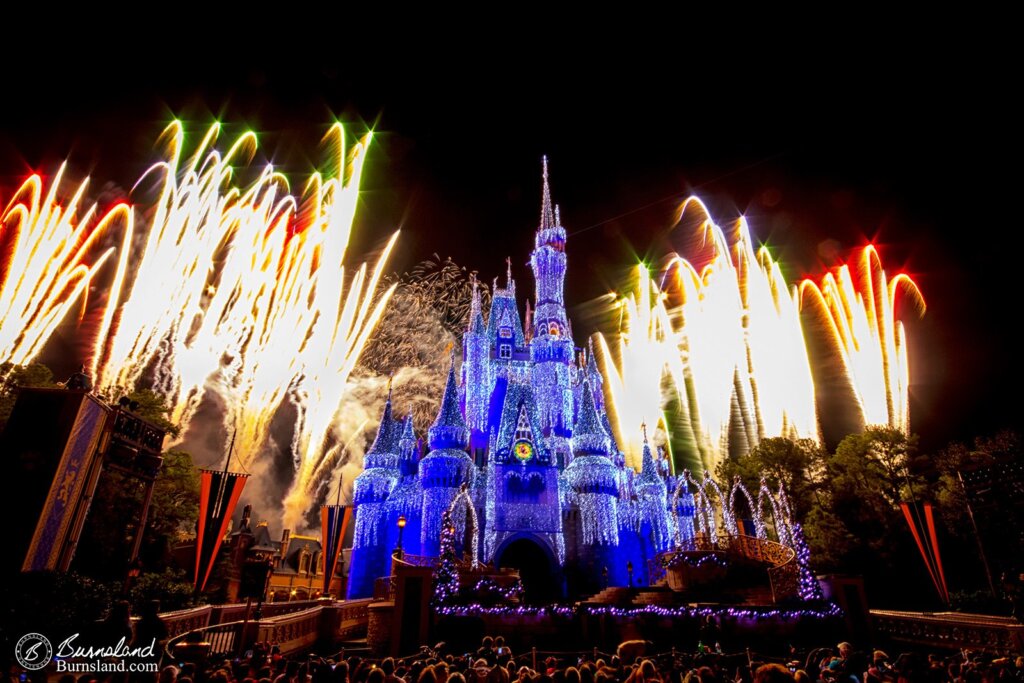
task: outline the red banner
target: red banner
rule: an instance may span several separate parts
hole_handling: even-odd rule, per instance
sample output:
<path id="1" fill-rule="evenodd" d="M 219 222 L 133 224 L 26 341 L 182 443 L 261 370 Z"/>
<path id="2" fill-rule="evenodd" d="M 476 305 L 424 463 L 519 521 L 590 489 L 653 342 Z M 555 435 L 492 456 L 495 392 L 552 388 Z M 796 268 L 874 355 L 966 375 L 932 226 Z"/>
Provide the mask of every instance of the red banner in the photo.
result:
<path id="1" fill-rule="evenodd" d="M 246 480 L 249 475 L 224 471 L 214 471 L 202 469 L 200 473 L 200 506 L 196 550 L 194 583 L 196 590 L 200 592 L 204 590 L 217 557 L 222 540 L 228 530 L 233 512 L 239 499 Z"/>
<path id="2" fill-rule="evenodd" d="M 929 525 L 931 533 L 930 545 L 923 539 L 915 523 L 908 503 L 901 501 L 900 506 L 917 546 L 940 597 L 948 604 L 949 600 L 941 565 L 938 559 L 938 552 L 936 539 L 934 533 L 934 524 L 930 517 L 930 505 L 926 505 L 926 514 L 929 518 Z"/>
<path id="3" fill-rule="evenodd" d="M 351 507 L 338 505 L 326 505 L 321 507 L 321 530 L 322 538 L 321 542 L 324 554 L 324 580 L 323 595 L 330 595 L 330 587 L 346 530 L 350 521 L 352 512 Z"/>
<path id="4" fill-rule="evenodd" d="M 931 543 L 931 547 L 936 566 L 937 568 L 943 594 L 947 603 L 949 602 L 949 596 L 939 549 L 933 511 L 933 507 L 931 503 L 924 503 L 925 517 Z"/>

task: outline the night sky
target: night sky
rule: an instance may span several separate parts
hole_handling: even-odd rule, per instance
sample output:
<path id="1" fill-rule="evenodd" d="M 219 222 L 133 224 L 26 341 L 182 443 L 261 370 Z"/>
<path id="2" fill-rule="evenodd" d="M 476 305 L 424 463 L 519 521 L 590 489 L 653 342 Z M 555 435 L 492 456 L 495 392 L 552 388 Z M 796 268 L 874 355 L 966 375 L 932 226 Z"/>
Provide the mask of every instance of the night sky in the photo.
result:
<path id="1" fill-rule="evenodd" d="M 394 69 L 340 61 L 310 68 L 295 61 L 268 68 L 242 66 L 241 57 L 219 71 L 125 60 L 98 76 L 93 65 L 68 64 L 55 84 L 30 71 L 20 75 L 19 102 L 0 113 L 0 197 L 5 202 L 30 169 L 50 173 L 67 157 L 74 177 L 90 172 L 96 192 L 106 180 L 127 188 L 157 156 L 152 144 L 169 119 L 178 115 L 197 134 L 216 117 L 226 125 L 223 141 L 249 126 L 260 134 L 261 151 L 294 180 L 304 179 L 318 159 L 318 140 L 335 115 L 357 132 L 374 128 L 354 248 L 369 255 L 399 225 L 404 229 L 393 268 L 402 271 L 436 252 L 491 278 L 504 272 L 504 258 L 511 255 L 516 278 L 533 288 L 526 264 L 539 211 L 541 155 L 549 155 L 553 196 L 569 234 L 568 300 L 578 342 L 599 323 L 588 303 L 617 286 L 638 255 L 651 260 L 685 243 L 682 233 L 670 231 L 674 209 L 689 192 L 700 194 L 721 226 L 746 214 L 756 239 L 768 244 L 790 280 L 820 274 L 869 240 L 879 247 L 888 273 L 912 273 L 930 306 L 922 321 L 907 311 L 912 380 L 911 423 L 926 448 L 1020 424 L 1018 340 L 1008 330 L 1018 318 L 1019 230 L 1010 109 L 1000 74 L 984 56 L 918 54 L 898 63 L 858 53 L 826 69 L 810 51 L 785 60 L 750 59 L 742 68 L 726 70 L 708 54 L 671 51 L 666 55 L 623 62 L 615 55 L 553 63 L 541 55 L 497 61 L 470 70 L 471 53 L 436 61 L 408 53 Z"/>

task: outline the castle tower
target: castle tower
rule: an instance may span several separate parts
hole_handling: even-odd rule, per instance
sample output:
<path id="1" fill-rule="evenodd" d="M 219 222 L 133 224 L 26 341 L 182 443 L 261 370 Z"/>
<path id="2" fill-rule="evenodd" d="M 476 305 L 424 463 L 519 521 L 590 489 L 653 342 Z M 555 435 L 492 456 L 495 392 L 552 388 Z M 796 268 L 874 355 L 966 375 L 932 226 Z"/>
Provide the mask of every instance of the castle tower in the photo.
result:
<path id="1" fill-rule="evenodd" d="M 618 511 L 618 471 L 608 456 L 611 443 L 596 409 L 589 383 L 585 383 L 583 399 L 572 439 L 574 454 L 573 462 L 565 469 L 565 479 L 572 492 L 578 510 L 579 526 L 576 540 L 579 563 L 589 577 L 600 576 L 604 567 L 608 568 L 610 582 L 621 584 L 626 574 L 624 559 L 618 557 L 619 534 Z"/>
<path id="2" fill-rule="evenodd" d="M 667 516 L 667 486 L 658 471 L 647 436 L 647 430 L 644 426 L 644 437 L 642 467 L 635 484 L 638 500 L 639 531 L 642 559 L 641 569 L 646 573 L 648 561 L 661 552 L 668 549 L 671 539 L 671 534 Z"/>
<path id="3" fill-rule="evenodd" d="M 464 389 L 465 413 L 471 434 L 471 447 L 475 449 L 487 448 L 488 427 L 487 423 L 490 389 L 487 329 L 483 320 L 480 291 L 474 278 L 469 325 L 463 337 L 462 385 Z"/>
<path id="4" fill-rule="evenodd" d="M 531 263 L 536 285 L 535 305 L 532 318 L 532 337 L 530 343 L 530 356 L 532 363 L 532 382 L 546 436 L 565 439 L 571 435 L 574 421 L 572 382 L 574 347 L 564 301 L 564 284 L 568 260 L 565 253 L 566 231 L 561 225 L 558 210 L 552 208 L 546 156 L 543 163 L 543 184 L 540 222 L 535 237 L 535 248 L 531 255 Z M 563 451 L 568 444 L 552 442 L 555 451 Z"/>
<path id="5" fill-rule="evenodd" d="M 401 434 L 401 424 L 392 418 L 391 394 L 390 389 L 376 437 L 364 459 L 364 470 L 356 479 L 354 485 L 353 503 L 356 510 L 348 598 L 372 597 L 374 578 L 387 575 L 388 550 L 386 546 L 385 513 L 385 503 L 399 477 L 399 438 Z"/>
<path id="6" fill-rule="evenodd" d="M 465 451 L 469 442 L 470 434 L 459 405 L 458 391 L 455 379 L 453 358 L 449 372 L 438 416 L 428 432 L 430 452 L 420 463 L 419 475 L 423 493 L 420 537 L 423 554 L 437 556 L 440 550 L 441 518 L 464 483 L 471 484 L 474 471 L 473 463 Z"/>

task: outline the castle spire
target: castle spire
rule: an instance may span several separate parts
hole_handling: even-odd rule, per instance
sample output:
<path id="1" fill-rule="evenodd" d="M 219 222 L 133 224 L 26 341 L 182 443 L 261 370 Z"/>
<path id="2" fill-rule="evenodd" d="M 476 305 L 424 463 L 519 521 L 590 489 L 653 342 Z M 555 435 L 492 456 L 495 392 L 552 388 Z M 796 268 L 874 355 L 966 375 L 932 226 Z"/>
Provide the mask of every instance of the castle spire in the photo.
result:
<path id="1" fill-rule="evenodd" d="M 558 223 L 552 208 L 548 174 L 548 163 L 546 154 L 543 158 L 543 176 L 542 203 L 539 229 L 542 230 L 555 227 Z"/>
<path id="2" fill-rule="evenodd" d="M 388 394 L 379 425 L 377 434 L 373 443 L 366 454 L 367 456 L 374 455 L 392 454 L 396 451 L 398 432 L 394 421 L 392 417 L 392 399 L 391 382 L 389 378 L 388 390 Z"/>
<path id="3" fill-rule="evenodd" d="M 640 484 L 657 484 L 661 481 L 658 475 L 651 448 L 648 439 L 646 423 L 642 424 L 643 436 L 642 466 L 639 481 Z"/>
<path id="4" fill-rule="evenodd" d="M 410 412 L 404 421 L 401 439 L 403 441 L 410 442 L 414 444 L 416 440 L 414 429 L 413 414 Z"/>
<path id="5" fill-rule="evenodd" d="M 475 273 L 471 274 L 472 290 L 471 306 L 469 320 L 469 332 L 477 334 L 483 334 L 485 330 L 482 313 L 482 306 L 479 288 L 479 284 Z"/>
<path id="6" fill-rule="evenodd" d="M 600 372 L 598 366 L 594 349 L 593 336 L 588 339 L 588 355 L 587 357 L 588 361 L 587 365 L 588 369 L 588 375 L 592 376 L 596 375 L 600 376 Z"/>
<path id="7" fill-rule="evenodd" d="M 428 432 L 429 443 L 431 450 L 446 449 L 453 449 L 464 450 L 469 443 L 469 431 L 459 405 L 459 396 L 455 378 L 454 361 L 454 353 L 452 353 L 447 380 L 438 415 Z"/>

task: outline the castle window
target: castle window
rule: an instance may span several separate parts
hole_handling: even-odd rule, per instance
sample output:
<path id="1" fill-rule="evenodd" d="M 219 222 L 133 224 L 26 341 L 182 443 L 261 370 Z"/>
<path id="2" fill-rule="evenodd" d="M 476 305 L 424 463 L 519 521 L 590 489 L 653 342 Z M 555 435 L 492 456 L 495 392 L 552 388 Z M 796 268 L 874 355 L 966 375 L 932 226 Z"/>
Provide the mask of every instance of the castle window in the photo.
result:
<path id="1" fill-rule="evenodd" d="M 511 345 L 507 344 L 502 344 L 499 348 L 499 357 L 503 359 L 511 359 L 512 355 L 512 349 Z"/>
<path id="2" fill-rule="evenodd" d="M 556 322 L 553 321 L 549 323 L 548 332 L 550 336 L 555 337 L 560 336 L 559 328 Z"/>
<path id="3" fill-rule="evenodd" d="M 509 326 L 501 326 L 499 329 L 499 336 L 503 338 L 510 338 L 512 335 L 512 328 Z"/>
<path id="4" fill-rule="evenodd" d="M 300 554 L 299 559 L 299 573 L 308 573 L 310 565 L 310 557 L 309 553 L 303 550 Z"/>

